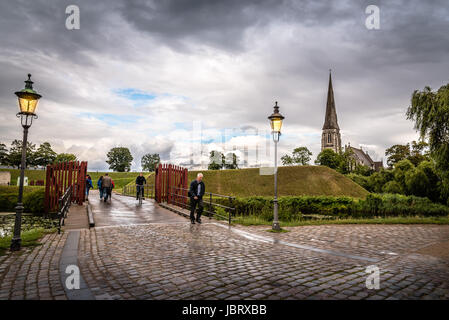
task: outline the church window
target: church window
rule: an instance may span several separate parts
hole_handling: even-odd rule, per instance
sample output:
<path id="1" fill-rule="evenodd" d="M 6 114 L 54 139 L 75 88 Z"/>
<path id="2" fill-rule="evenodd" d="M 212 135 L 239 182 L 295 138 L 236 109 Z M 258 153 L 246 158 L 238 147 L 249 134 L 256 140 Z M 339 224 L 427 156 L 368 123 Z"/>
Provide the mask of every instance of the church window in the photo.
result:
<path id="1" fill-rule="evenodd" d="M 328 133 L 328 143 L 331 143 L 331 135 L 332 134 Z"/>

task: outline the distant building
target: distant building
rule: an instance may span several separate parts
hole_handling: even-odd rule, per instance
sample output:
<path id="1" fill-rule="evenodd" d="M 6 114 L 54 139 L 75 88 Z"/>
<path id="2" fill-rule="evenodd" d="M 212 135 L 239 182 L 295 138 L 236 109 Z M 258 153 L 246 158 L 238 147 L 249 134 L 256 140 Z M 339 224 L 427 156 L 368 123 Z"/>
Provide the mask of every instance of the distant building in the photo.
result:
<path id="1" fill-rule="evenodd" d="M 329 73 L 329 81 L 327 97 L 325 120 L 322 130 L 321 150 L 330 149 L 337 153 L 342 153 L 341 142 L 341 138 L 340 129 L 338 123 L 337 115 L 333 90 L 331 73 Z M 361 148 L 359 149 L 351 147 L 349 143 L 347 147 L 345 144 L 345 151 L 351 149 L 353 160 L 350 164 L 351 170 L 355 169 L 356 165 L 363 165 L 368 167 L 373 170 L 378 171 L 383 167 L 383 161 L 373 161 L 367 152 L 363 151 Z"/>
<path id="2" fill-rule="evenodd" d="M 8 171 L 0 171 L 0 185 L 4 186 L 5 185 L 10 185 L 11 179 L 11 173 Z"/>
<path id="3" fill-rule="evenodd" d="M 379 171 L 383 166 L 383 161 L 373 161 L 371 157 L 369 155 L 367 151 L 362 150 L 362 148 L 358 149 L 349 145 L 345 145 L 345 151 L 351 150 L 352 152 L 352 157 L 353 161 L 350 164 L 350 170 L 352 171 L 356 169 L 356 165 L 363 165 L 375 171 Z"/>
<path id="4" fill-rule="evenodd" d="M 340 129 L 338 123 L 336 110 L 333 90 L 332 83 L 331 72 L 329 75 L 329 82 L 327 98 L 326 110 L 325 121 L 322 130 L 323 130 L 322 134 L 321 151 L 325 149 L 332 149 L 334 152 L 339 153 L 341 152 L 341 140 Z"/>

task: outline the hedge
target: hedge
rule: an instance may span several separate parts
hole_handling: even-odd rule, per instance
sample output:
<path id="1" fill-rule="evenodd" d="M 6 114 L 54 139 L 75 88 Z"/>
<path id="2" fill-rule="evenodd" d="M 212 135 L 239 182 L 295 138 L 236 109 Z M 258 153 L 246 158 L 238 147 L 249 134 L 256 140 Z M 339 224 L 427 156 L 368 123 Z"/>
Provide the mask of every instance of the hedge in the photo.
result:
<path id="1" fill-rule="evenodd" d="M 35 215 L 42 215 L 44 208 L 45 188 L 35 188 L 31 191 L 24 192 L 23 198 L 24 212 L 32 213 Z M 18 193 L 17 189 L 8 191 L 2 190 L 2 193 L 0 193 L 0 212 L 14 212 L 17 204 L 18 197 Z"/>
<path id="2" fill-rule="evenodd" d="M 279 219 L 285 221 L 297 220 L 302 218 L 304 214 L 314 214 L 332 216 L 342 218 L 352 217 L 355 218 L 359 217 L 400 216 L 444 216 L 449 215 L 449 207 L 432 202 L 427 198 L 394 194 L 370 194 L 364 199 L 359 199 L 348 197 L 312 196 L 287 196 L 278 198 L 279 210 Z M 244 198 L 236 198 L 234 202 L 237 215 L 254 215 L 269 220 L 273 218 L 273 198 L 269 197 L 246 197 Z M 222 203 L 227 205 L 227 200 Z M 218 198 L 217 201 L 222 202 Z"/>

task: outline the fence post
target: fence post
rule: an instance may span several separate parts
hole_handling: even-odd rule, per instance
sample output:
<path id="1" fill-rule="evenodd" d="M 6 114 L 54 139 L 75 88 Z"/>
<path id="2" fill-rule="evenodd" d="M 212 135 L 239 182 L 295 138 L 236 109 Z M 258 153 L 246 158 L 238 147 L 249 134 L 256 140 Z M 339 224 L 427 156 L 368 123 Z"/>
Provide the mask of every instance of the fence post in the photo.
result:
<path id="1" fill-rule="evenodd" d="M 229 203 L 228 216 L 228 221 L 229 219 L 228 223 L 231 224 L 232 222 L 232 197 L 227 198 L 229 199 Z"/>
<path id="2" fill-rule="evenodd" d="M 50 195 L 51 177 L 51 173 L 52 167 L 49 165 L 47 165 L 46 179 L 45 186 L 45 192 L 44 207 L 44 211 L 47 215 L 49 213 L 50 203 Z"/>
<path id="3" fill-rule="evenodd" d="M 211 214 L 212 216 L 212 193 L 210 193 L 209 206 L 209 211 L 208 216 L 209 214 L 209 219 L 213 218 L 212 217 Z"/>

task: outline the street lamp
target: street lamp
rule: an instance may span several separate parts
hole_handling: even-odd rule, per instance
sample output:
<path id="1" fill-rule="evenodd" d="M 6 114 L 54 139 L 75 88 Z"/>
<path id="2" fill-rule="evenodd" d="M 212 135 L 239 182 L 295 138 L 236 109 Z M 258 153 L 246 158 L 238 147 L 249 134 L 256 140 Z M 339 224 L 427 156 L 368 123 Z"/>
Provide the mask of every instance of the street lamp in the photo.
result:
<path id="1" fill-rule="evenodd" d="M 39 99 L 42 97 L 32 88 L 31 74 L 28 74 L 28 80 L 25 81 L 25 89 L 14 93 L 18 96 L 19 107 L 19 111 L 16 116 L 21 119 L 21 124 L 23 128 L 22 153 L 21 162 L 20 182 L 19 187 L 18 202 L 16 208 L 14 232 L 10 248 L 11 251 L 18 251 L 21 247 L 21 219 L 24 207 L 22 202 L 23 196 L 24 173 L 26 165 L 26 155 L 28 131 L 29 127 L 32 125 L 33 119 L 38 118 L 35 112 Z"/>
<path id="2" fill-rule="evenodd" d="M 284 117 L 279 112 L 279 108 L 277 100 L 274 107 L 274 111 L 272 115 L 267 118 L 270 120 L 274 144 L 275 142 L 275 160 L 274 183 L 274 215 L 272 229 L 275 230 L 280 230 L 280 227 L 278 219 L 278 211 L 277 188 L 277 143 L 279 142 L 279 138 L 281 134 L 281 130 L 282 124 Z"/>

